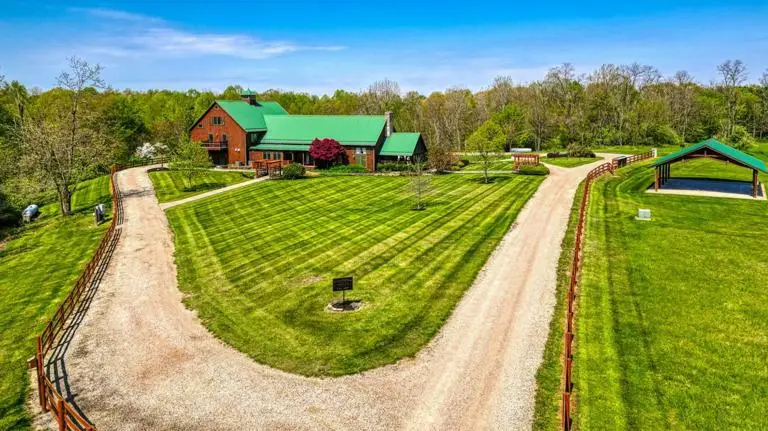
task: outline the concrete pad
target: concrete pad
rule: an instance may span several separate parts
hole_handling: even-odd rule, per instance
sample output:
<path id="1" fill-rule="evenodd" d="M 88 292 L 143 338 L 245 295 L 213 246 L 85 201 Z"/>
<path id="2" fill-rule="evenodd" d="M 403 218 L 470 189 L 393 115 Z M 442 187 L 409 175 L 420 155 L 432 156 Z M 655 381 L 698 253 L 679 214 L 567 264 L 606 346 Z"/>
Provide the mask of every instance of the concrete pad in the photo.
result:
<path id="1" fill-rule="evenodd" d="M 752 192 L 752 182 L 746 181 L 687 178 L 671 178 L 656 192 L 652 184 L 647 190 L 646 193 L 661 194 L 667 194 L 699 196 L 729 198 L 766 200 L 766 193 L 764 184 L 758 184 L 758 197 L 753 199 Z"/>

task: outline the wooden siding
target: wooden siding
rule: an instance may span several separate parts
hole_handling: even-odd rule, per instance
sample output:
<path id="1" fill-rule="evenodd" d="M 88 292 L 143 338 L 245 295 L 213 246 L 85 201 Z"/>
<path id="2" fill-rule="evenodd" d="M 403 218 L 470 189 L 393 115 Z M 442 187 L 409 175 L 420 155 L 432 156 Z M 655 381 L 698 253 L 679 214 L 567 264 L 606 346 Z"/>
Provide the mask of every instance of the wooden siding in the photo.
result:
<path id="1" fill-rule="evenodd" d="M 227 158 L 226 157 L 227 164 L 234 164 L 239 161 L 241 165 L 246 165 L 247 155 L 247 134 L 218 104 L 214 104 L 204 116 L 200 118 L 190 131 L 190 138 L 195 141 L 204 142 L 208 140 L 209 134 L 213 134 L 214 142 L 221 142 L 223 134 L 227 134 L 228 148 L 225 150 L 209 150 L 211 153 L 215 151 L 226 152 Z M 223 124 L 219 125 L 213 125 L 213 117 L 223 117 Z"/>

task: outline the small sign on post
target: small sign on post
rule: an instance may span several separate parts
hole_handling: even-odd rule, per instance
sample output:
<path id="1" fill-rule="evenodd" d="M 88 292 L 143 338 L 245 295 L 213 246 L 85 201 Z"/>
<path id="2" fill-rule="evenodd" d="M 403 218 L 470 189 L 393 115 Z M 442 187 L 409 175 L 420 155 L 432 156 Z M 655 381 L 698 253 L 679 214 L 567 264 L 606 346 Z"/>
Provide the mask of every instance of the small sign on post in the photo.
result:
<path id="1" fill-rule="evenodd" d="M 342 304 L 346 303 L 345 296 L 345 292 L 353 289 L 353 277 L 344 277 L 340 278 L 333 278 L 332 288 L 333 292 L 342 292 Z"/>

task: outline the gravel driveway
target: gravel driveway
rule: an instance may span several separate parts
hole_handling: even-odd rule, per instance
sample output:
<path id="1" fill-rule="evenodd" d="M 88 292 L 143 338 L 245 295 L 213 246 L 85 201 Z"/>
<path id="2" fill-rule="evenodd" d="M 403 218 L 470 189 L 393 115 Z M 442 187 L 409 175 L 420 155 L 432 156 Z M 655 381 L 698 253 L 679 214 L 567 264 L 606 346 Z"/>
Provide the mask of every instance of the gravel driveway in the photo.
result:
<path id="1" fill-rule="evenodd" d="M 532 421 L 536 370 L 540 363 L 555 300 L 556 267 L 575 189 L 587 171 L 603 161 L 572 169 L 551 167 L 551 173 L 524 209 L 438 336 L 415 358 L 356 375 L 329 379 L 305 378 L 262 366 L 210 335 L 193 312 L 181 305 L 182 294 L 177 288 L 174 245 L 165 215 L 156 201 L 145 167 L 119 172 L 118 183 L 124 192 L 125 219 L 120 242 L 88 315 L 76 335 L 67 364 L 70 385 L 78 405 L 101 430 L 192 429 L 203 428 L 229 430 L 254 429 L 529 429 Z"/>

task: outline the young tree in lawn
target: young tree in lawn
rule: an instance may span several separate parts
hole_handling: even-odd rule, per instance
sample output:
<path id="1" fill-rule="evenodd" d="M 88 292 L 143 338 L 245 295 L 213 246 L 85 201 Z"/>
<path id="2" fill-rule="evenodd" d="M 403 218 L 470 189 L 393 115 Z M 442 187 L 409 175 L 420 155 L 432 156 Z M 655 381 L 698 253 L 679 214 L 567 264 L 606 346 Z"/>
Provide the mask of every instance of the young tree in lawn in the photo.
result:
<path id="1" fill-rule="evenodd" d="M 426 209 L 426 205 L 424 201 L 424 197 L 429 191 L 431 183 L 431 176 L 424 173 L 425 164 L 423 161 L 421 156 L 415 156 L 409 161 L 408 168 L 410 188 L 414 196 L 414 210 L 422 210 Z"/>
<path id="2" fill-rule="evenodd" d="M 492 120 L 488 120 L 482 124 L 479 128 L 472 133 L 467 140 L 466 147 L 468 151 L 478 153 L 481 159 L 485 178 L 485 183 L 489 183 L 488 171 L 492 161 L 492 154 L 499 152 L 503 152 L 506 140 L 506 136 L 503 129 L 496 123 Z"/>
<path id="3" fill-rule="evenodd" d="M 345 154 L 346 154 L 343 146 L 336 140 L 329 138 L 320 139 L 315 138 L 311 144 L 309 152 L 311 157 L 315 160 L 320 162 L 324 166 L 330 166 L 342 160 Z"/>
<path id="4" fill-rule="evenodd" d="M 61 214 L 67 217 L 71 212 L 71 196 L 78 183 L 98 163 L 107 163 L 111 147 L 111 141 L 106 137 L 96 116 L 94 102 L 98 95 L 95 89 L 105 87 L 100 75 L 102 69 L 100 65 L 92 65 L 74 56 L 70 61 L 70 70 L 61 73 L 57 79 L 58 88 L 48 92 L 39 98 L 34 115 L 25 115 L 25 121 L 17 123 L 14 132 L 19 147 L 21 169 L 24 175 L 40 184 L 53 184 L 58 196 Z"/>
<path id="5" fill-rule="evenodd" d="M 195 178 L 201 174 L 204 170 L 213 166 L 209 158 L 208 151 L 198 142 L 192 141 L 185 134 L 179 141 L 172 158 L 172 167 L 183 171 L 187 184 L 187 190 L 192 190 Z"/>

